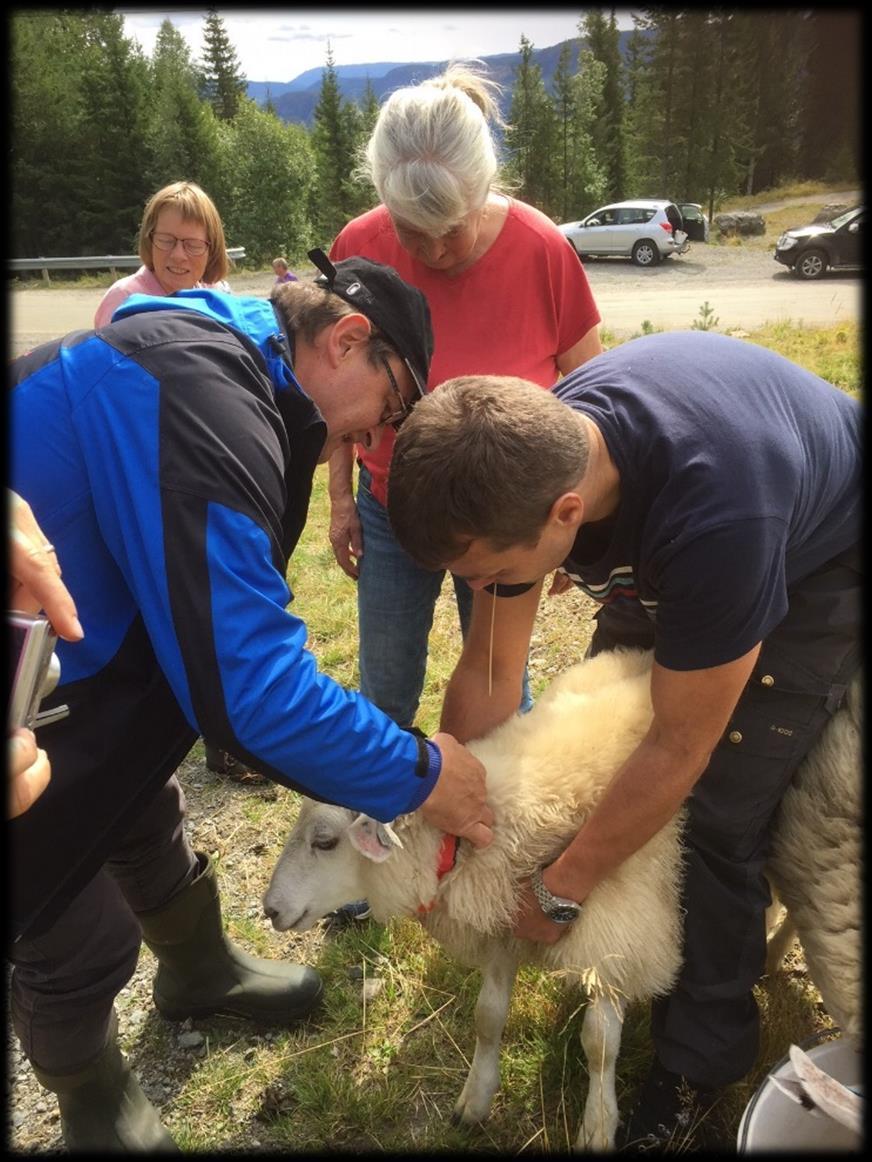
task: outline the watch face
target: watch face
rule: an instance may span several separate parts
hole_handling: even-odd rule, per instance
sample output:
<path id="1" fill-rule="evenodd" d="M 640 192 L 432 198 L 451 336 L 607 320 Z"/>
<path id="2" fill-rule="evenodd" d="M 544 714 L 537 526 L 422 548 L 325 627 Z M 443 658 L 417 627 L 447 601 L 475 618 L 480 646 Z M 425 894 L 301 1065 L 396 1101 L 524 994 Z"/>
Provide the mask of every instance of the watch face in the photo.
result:
<path id="1" fill-rule="evenodd" d="M 556 923 L 568 923 L 574 921 L 579 914 L 580 909 L 574 905 L 570 906 L 566 905 L 557 905 L 550 910 L 549 914 L 549 918 Z"/>

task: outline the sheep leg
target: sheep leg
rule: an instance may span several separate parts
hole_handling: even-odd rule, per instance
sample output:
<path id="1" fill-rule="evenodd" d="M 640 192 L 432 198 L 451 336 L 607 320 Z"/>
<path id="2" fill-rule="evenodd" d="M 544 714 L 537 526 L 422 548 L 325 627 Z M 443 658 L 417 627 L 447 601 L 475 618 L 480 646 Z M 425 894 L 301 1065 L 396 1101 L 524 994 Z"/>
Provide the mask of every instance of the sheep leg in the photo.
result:
<path id="1" fill-rule="evenodd" d="M 456 1103 L 452 1120 L 469 1124 L 484 1120 L 489 1113 L 493 1098 L 500 1086 L 500 1044 L 508 1013 L 518 962 L 504 946 L 495 944 L 491 947 L 489 959 L 481 966 L 482 982 L 475 1009 L 476 1044 L 472 1064 L 463 1089 Z"/>
<path id="2" fill-rule="evenodd" d="M 615 1084 L 615 1068 L 620 1045 L 625 1005 L 621 998 L 594 995 L 588 1004 L 581 1032 L 581 1040 L 588 1066 L 589 1083 L 583 1122 L 574 1148 L 583 1151 L 591 1150 L 598 1151 L 612 1150 L 618 1122 L 618 1114 Z"/>

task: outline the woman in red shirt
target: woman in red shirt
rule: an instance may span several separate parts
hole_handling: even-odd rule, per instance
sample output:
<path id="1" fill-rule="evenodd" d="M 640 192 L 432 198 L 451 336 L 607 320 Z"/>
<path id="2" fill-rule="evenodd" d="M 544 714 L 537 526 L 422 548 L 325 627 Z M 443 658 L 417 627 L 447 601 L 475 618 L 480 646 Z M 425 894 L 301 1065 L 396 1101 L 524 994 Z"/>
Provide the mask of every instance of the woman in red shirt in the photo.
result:
<path id="1" fill-rule="evenodd" d="M 494 187 L 499 162 L 489 122 L 500 122 L 494 84 L 466 66 L 452 66 L 440 77 L 393 92 L 382 108 L 367 148 L 367 168 L 382 204 L 347 224 L 330 249 L 333 261 L 357 254 L 392 265 L 405 280 L 425 292 L 431 311 L 435 346 L 428 390 L 455 376 L 478 373 L 520 376 L 549 389 L 558 378 L 601 352 L 598 312 L 578 256 L 548 217 Z M 356 501 L 353 490 L 354 447 L 342 448 L 330 461 L 331 545 L 341 568 L 358 582 L 361 691 L 403 727 L 413 726 L 426 674 L 428 636 L 444 573 L 419 569 L 396 543 L 387 520 L 386 501 L 394 434 L 387 430 L 376 450 L 356 447 L 360 469 Z M 464 582 L 454 578 L 462 629 L 467 625 L 472 595 Z M 526 679 L 518 698 L 524 710 L 530 703 Z"/>

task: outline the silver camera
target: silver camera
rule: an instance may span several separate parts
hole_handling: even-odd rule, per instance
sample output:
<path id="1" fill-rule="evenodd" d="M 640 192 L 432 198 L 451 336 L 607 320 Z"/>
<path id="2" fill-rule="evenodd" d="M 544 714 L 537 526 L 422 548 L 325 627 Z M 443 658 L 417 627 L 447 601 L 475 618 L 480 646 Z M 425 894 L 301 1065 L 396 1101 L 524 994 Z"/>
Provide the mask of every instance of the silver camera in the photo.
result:
<path id="1" fill-rule="evenodd" d="M 7 614 L 10 636 L 10 690 L 8 727 L 10 731 L 22 726 L 33 730 L 41 717 L 38 713 L 41 701 L 55 689 L 60 678 L 60 663 L 54 651 L 57 638 L 47 617 L 14 611 Z M 46 713 L 45 718 L 58 716 L 54 710 Z"/>

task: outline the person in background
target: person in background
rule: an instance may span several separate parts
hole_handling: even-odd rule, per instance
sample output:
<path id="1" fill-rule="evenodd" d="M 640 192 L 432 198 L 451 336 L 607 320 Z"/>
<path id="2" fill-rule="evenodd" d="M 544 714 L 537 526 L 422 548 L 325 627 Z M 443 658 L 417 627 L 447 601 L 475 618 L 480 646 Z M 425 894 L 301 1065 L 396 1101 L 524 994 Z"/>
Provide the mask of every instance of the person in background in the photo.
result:
<path id="1" fill-rule="evenodd" d="M 432 314 L 436 347 L 427 390 L 454 376 L 476 373 L 521 375 L 548 390 L 558 376 L 569 372 L 600 352 L 599 316 L 583 267 L 571 246 L 544 214 L 496 188 L 497 152 L 489 122 L 499 123 L 498 87 L 470 67 L 455 64 L 437 78 L 393 92 L 382 107 L 366 149 L 366 168 L 382 204 L 347 224 L 334 241 L 330 256 L 336 260 L 359 254 L 394 266 L 406 281 L 425 292 Z M 405 728 L 413 726 L 425 680 L 429 634 L 445 571 L 419 568 L 396 543 L 386 512 L 393 433 L 388 432 L 378 448 L 343 446 L 330 462 L 331 544 L 340 567 L 358 583 L 360 690 Z M 454 577 L 462 631 L 469 623 L 472 596 L 464 581 Z M 517 702 L 526 710 L 531 703 L 526 671 Z M 360 467 L 356 501 L 353 485 L 355 450 Z"/>
<path id="2" fill-rule="evenodd" d="M 560 939 L 600 882 L 686 806 L 683 963 L 673 990 L 652 1003 L 653 1064 L 620 1134 L 627 1149 L 660 1151 L 698 1127 L 704 1144 L 719 1149 L 709 1118 L 724 1088 L 749 1073 L 759 1053 L 759 1017 L 753 989 L 765 966 L 769 887 L 765 876 L 773 817 L 794 773 L 842 701 L 861 663 L 862 410 L 857 400 L 783 357 L 752 343 L 707 331 L 647 335 L 618 346 L 574 371 L 548 394 L 521 380 L 483 376 L 456 379 L 422 401 L 395 444 L 388 512 L 398 540 L 415 560 L 464 575 L 475 591 L 471 623 L 462 657 L 447 687 L 440 727 L 462 740 L 481 737 L 510 715 L 545 576 L 558 565 L 600 606 L 589 654 L 623 647 L 653 650 L 651 728 L 620 769 L 575 838 L 523 886 L 514 935 L 550 944 Z"/>
<path id="3" fill-rule="evenodd" d="M 433 347 L 426 300 L 388 267 L 359 258 L 334 265 L 318 251 L 323 276 L 275 288 L 269 301 L 192 289 L 167 297 L 136 296 L 118 308 L 109 326 L 42 345 L 10 366 L 11 478 L 60 556 L 87 636 L 73 648 L 58 642 L 62 678 L 44 706 L 69 705 L 69 715 L 44 727 L 52 780 L 30 809 L 7 823 L 12 1024 L 41 1085 L 57 1094 L 67 1148 L 90 1153 L 175 1148 L 119 1048 L 114 1005 L 146 941 L 159 961 L 152 996 L 169 1021 L 219 1014 L 285 1026 L 313 1010 L 323 990 L 320 975 L 308 966 L 253 957 L 229 941 L 223 929 L 216 868 L 207 854 L 193 850 L 184 826 L 184 794 L 175 772 L 200 733 L 257 764 L 273 781 L 386 822 L 417 808 L 434 826 L 484 847 L 492 840 L 493 814 L 485 799 L 484 767 L 447 734 L 425 741 L 401 729 L 375 706 L 320 672 L 307 645 L 307 625 L 289 609 L 288 564 L 305 526 L 314 474 L 344 440 L 375 447 L 386 425 L 402 425 L 425 386 Z"/>
<path id="4" fill-rule="evenodd" d="M 72 597 L 61 579 L 61 571 L 55 549 L 39 526 L 28 503 L 14 491 L 8 489 L 10 541 L 8 609 L 33 614 L 43 611 L 57 634 L 71 643 L 82 639 L 83 632 Z M 8 747 L 9 775 L 7 786 L 7 818 L 14 818 L 29 809 L 47 787 L 52 772 L 46 751 L 38 747 L 32 730 L 20 726 L 10 734 Z"/>
<path id="5" fill-rule="evenodd" d="M 207 287 L 230 292 L 226 278 L 229 268 L 223 227 L 220 216 L 211 198 L 194 182 L 178 181 L 164 187 L 151 196 L 145 207 L 139 233 L 138 252 L 143 264 L 135 273 L 117 280 L 105 293 L 95 313 L 94 324 L 96 329 L 109 323 L 116 308 L 132 294 L 166 296 L 180 290 Z"/>
<path id="6" fill-rule="evenodd" d="M 226 280 L 229 264 L 222 221 L 213 200 L 194 182 L 180 181 L 169 184 L 152 195 L 145 207 L 139 234 L 139 253 L 144 265 L 134 274 L 118 280 L 107 290 L 96 311 L 94 325 L 96 329 L 109 323 L 115 310 L 133 294 L 142 294 L 162 297 L 183 290 L 208 287 L 229 293 L 230 287 Z M 267 782 L 263 775 L 216 745 L 205 740 L 206 767 L 214 773 L 225 775 L 241 784 L 255 785 Z"/>
<path id="7" fill-rule="evenodd" d="M 298 281 L 297 277 L 294 273 L 290 271 L 286 258 L 280 256 L 275 258 L 272 263 L 272 266 L 276 276 L 275 283 L 280 284 L 288 282 Z"/>

